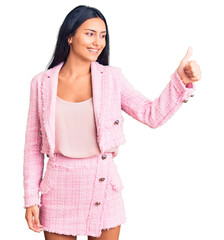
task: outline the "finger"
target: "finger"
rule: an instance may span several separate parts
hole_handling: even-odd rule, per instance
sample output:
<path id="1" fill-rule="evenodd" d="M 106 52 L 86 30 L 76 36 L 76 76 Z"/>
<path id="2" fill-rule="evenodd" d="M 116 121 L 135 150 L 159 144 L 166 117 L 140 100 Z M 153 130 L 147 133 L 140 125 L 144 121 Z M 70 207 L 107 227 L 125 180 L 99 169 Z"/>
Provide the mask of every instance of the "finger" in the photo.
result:
<path id="1" fill-rule="evenodd" d="M 27 220 L 29 228 L 30 229 L 36 232 L 38 232 L 33 225 L 33 222 L 32 215 L 28 217 Z"/>
<path id="2" fill-rule="evenodd" d="M 194 82 L 197 81 L 198 81 L 202 78 L 200 77 L 196 77 L 194 78 L 190 78 L 190 81 Z"/>
<path id="3" fill-rule="evenodd" d="M 191 56 L 193 51 L 192 47 L 189 47 L 185 56 L 182 60 L 183 63 L 188 61 Z"/>
<path id="4" fill-rule="evenodd" d="M 199 72 L 200 71 L 197 67 L 193 67 L 189 68 L 188 67 L 184 67 L 184 71 L 190 73 Z"/>
<path id="5" fill-rule="evenodd" d="M 39 217 L 39 211 L 38 210 L 34 210 L 33 214 L 34 216 L 34 218 L 33 223 L 36 230 L 38 230 L 42 229 L 43 226 L 40 224 Z"/>
<path id="6" fill-rule="evenodd" d="M 185 72 L 200 72 L 201 71 L 199 67 L 195 66 L 191 67 L 190 68 L 185 66 L 183 69 Z"/>
<path id="7" fill-rule="evenodd" d="M 195 73 L 193 74 L 186 74 L 187 76 L 190 80 L 195 80 L 193 81 L 198 80 L 201 78 L 201 74 L 199 73 Z"/>
<path id="8" fill-rule="evenodd" d="M 186 65 L 185 63 L 185 68 L 191 68 L 196 67 L 194 68 L 199 68 L 199 66 L 196 61 L 192 61 L 194 60 L 190 61 L 187 61 Z"/>
<path id="9" fill-rule="evenodd" d="M 201 74 L 201 71 L 196 69 L 195 71 L 194 69 L 186 70 L 184 68 L 184 73 L 188 76 L 190 76 L 194 77 Z"/>
<path id="10" fill-rule="evenodd" d="M 192 75 L 197 75 L 201 73 L 201 71 L 197 69 L 190 69 L 188 70 L 184 69 L 185 74 Z"/>
<path id="11" fill-rule="evenodd" d="M 38 212 L 36 211 L 33 212 L 34 218 L 34 223 L 38 226 L 39 225 L 39 221 Z"/>
<path id="12" fill-rule="evenodd" d="M 40 227 L 40 224 L 38 228 L 33 218 L 32 222 L 32 225 L 34 229 L 35 232 L 41 232 L 43 230 L 43 226 L 41 225 Z M 33 230 L 33 229 L 32 228 L 32 230 Z"/>
<path id="13" fill-rule="evenodd" d="M 35 228 L 36 229 L 44 227 L 42 226 L 44 225 L 39 224 L 41 223 L 36 223 L 35 220 L 32 220 L 32 223 Z"/>

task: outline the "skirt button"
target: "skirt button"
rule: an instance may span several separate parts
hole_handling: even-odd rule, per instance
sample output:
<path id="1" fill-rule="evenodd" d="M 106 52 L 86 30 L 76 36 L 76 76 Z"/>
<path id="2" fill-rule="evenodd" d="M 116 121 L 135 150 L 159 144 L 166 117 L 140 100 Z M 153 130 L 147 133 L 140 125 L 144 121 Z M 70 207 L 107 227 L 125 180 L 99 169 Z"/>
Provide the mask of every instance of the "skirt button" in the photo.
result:
<path id="1" fill-rule="evenodd" d="M 105 180 L 105 178 L 100 178 L 99 181 L 101 181 L 101 182 Z"/>
<path id="2" fill-rule="evenodd" d="M 95 205 L 97 206 L 101 204 L 100 202 L 96 202 Z"/>
<path id="3" fill-rule="evenodd" d="M 105 154 L 103 154 L 102 157 L 103 160 L 106 159 L 107 155 Z"/>

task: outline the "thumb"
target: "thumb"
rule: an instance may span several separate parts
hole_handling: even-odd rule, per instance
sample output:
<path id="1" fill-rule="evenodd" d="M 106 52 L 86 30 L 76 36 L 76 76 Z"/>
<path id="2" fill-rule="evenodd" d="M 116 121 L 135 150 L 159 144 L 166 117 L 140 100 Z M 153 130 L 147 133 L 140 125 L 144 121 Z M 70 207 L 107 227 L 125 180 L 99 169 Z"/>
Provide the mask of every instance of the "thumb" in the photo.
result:
<path id="1" fill-rule="evenodd" d="M 185 56 L 182 60 L 182 64 L 187 62 L 191 56 L 193 51 L 192 47 L 189 47 Z"/>
<path id="2" fill-rule="evenodd" d="M 40 223 L 39 220 L 39 216 L 37 215 L 39 215 L 37 211 L 34 211 L 33 216 L 34 214 L 34 222 L 37 226 L 38 228 Z"/>

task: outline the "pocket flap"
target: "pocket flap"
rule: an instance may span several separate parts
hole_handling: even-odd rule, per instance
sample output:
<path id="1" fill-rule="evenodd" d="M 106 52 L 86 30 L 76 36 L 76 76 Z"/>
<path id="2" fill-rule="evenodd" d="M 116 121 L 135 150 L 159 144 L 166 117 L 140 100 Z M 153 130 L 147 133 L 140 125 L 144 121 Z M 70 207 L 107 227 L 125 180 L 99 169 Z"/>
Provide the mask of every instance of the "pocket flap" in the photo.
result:
<path id="1" fill-rule="evenodd" d="M 111 176 L 110 183 L 113 189 L 113 190 L 117 191 L 121 191 L 124 187 L 120 176 L 118 171 L 117 168 L 116 164 L 113 161 L 111 168 L 112 168 L 111 172 Z"/>
<path id="2" fill-rule="evenodd" d="M 53 179 L 54 167 L 53 165 L 49 163 L 49 160 L 47 166 L 45 173 L 44 172 L 44 176 L 43 179 L 41 181 L 39 186 L 39 190 L 40 190 L 42 194 L 46 194 L 53 186 Z"/>

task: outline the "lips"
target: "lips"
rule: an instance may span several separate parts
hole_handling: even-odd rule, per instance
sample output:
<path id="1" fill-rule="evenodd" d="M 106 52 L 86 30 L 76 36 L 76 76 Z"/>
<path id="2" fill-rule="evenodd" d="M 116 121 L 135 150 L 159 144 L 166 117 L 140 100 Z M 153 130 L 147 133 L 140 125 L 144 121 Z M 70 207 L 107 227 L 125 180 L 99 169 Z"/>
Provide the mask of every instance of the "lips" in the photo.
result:
<path id="1" fill-rule="evenodd" d="M 88 52 L 94 53 L 98 53 L 99 51 L 99 49 L 90 48 L 86 48 L 90 51 Z"/>

